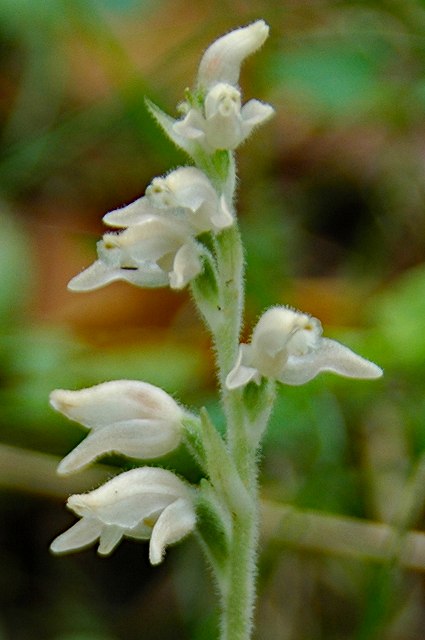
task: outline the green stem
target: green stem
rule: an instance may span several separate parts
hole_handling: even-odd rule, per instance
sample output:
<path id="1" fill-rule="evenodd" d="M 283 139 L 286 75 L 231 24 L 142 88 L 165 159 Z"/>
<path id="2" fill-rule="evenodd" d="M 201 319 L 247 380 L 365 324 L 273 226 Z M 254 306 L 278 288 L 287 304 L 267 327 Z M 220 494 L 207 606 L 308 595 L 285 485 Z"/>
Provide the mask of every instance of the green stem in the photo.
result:
<path id="1" fill-rule="evenodd" d="M 256 450 L 251 445 L 246 432 L 246 416 L 241 392 L 227 390 L 225 383 L 226 376 L 235 364 L 238 353 L 244 298 L 244 260 L 242 244 L 238 228 L 235 224 L 231 229 L 224 231 L 217 239 L 217 248 L 216 252 L 222 305 L 221 320 L 215 332 L 215 342 L 220 386 L 227 423 L 227 440 L 230 454 L 234 461 L 240 476 L 251 496 L 250 507 L 232 511 L 232 533 L 227 564 L 227 588 L 223 596 L 222 607 L 222 640 L 248 640 L 251 636 L 255 598 L 255 585 L 258 531 L 258 511 Z"/>
<path id="2" fill-rule="evenodd" d="M 218 296 L 217 313 L 212 316 L 213 321 L 209 323 L 215 346 L 218 380 L 227 424 L 226 441 L 227 455 L 220 455 L 219 447 L 214 446 L 213 464 L 206 464 L 218 472 L 208 474 L 218 498 L 224 504 L 231 519 L 228 551 L 223 572 L 220 567 L 222 602 L 221 640 L 249 640 L 252 631 L 254 606 L 258 532 L 258 489 L 257 478 L 258 470 L 256 453 L 260 437 L 269 416 L 273 393 L 259 391 L 260 411 L 250 412 L 244 402 L 243 390 L 227 390 L 225 382 L 228 374 L 234 366 L 238 355 L 244 300 L 244 252 L 236 220 L 234 225 L 218 234 L 214 240 L 214 248 Z M 198 163 L 209 175 L 219 194 L 224 193 L 229 204 L 233 201 L 236 171 L 233 156 L 216 154 L 215 164 Z M 243 501 L 233 499 L 235 490 L 229 490 L 221 475 L 228 472 L 232 465 L 224 459 L 230 455 L 238 478 L 230 482 L 234 486 L 240 478 L 242 488 L 241 495 L 246 493 L 247 499 Z M 204 429 L 211 426 L 205 417 L 203 438 L 207 437 Z M 207 460 L 212 455 L 212 451 L 206 451 Z M 215 440 L 210 433 L 209 441 L 214 444 Z M 218 579 L 219 569 L 218 565 L 216 569 Z"/>
<path id="3" fill-rule="evenodd" d="M 221 635 L 221 640 L 248 640 L 251 636 L 255 598 L 256 556 L 258 533 L 258 515 L 257 500 L 254 500 L 252 511 L 241 514 L 235 514 L 233 520 L 233 532 L 229 558 L 227 591 L 223 598 L 223 604 Z"/>

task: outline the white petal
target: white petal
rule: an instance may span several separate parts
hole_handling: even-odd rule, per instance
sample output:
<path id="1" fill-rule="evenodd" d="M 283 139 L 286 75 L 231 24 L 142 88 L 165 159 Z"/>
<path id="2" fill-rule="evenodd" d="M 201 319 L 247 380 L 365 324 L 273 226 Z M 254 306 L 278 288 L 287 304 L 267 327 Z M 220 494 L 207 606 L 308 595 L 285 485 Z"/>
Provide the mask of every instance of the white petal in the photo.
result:
<path id="1" fill-rule="evenodd" d="M 176 475 L 169 471 L 160 468 L 142 467 L 120 474 L 100 487 L 88 493 L 70 496 L 67 506 L 79 515 L 95 514 L 97 518 L 107 525 L 116 525 L 126 529 L 134 528 L 144 519 L 162 510 L 175 500 L 182 497 L 187 499 L 190 495 L 187 487 Z"/>
<path id="2" fill-rule="evenodd" d="M 90 266 L 72 279 L 68 284 L 68 289 L 82 292 L 95 290 L 103 287 L 108 284 L 121 279 L 120 274 L 120 270 L 114 269 L 99 260 L 97 260 Z"/>
<path id="3" fill-rule="evenodd" d="M 200 170 L 195 167 L 181 167 L 172 172 L 165 178 L 165 182 L 175 197 L 177 204 L 182 207 L 188 208 L 195 213 L 203 203 L 208 202 L 215 206 L 217 199 L 217 195 L 211 183 L 205 174 Z"/>
<path id="4" fill-rule="evenodd" d="M 383 373 L 382 369 L 375 364 L 364 358 L 356 354 L 348 348 L 336 341 L 324 338 L 322 338 L 318 349 L 311 353 L 301 356 L 290 356 L 286 365 L 278 378 L 280 382 L 292 385 L 298 385 L 303 384 L 314 378 L 321 372 L 329 371 L 345 377 L 364 379 L 373 379 L 381 377 Z"/>
<path id="5" fill-rule="evenodd" d="M 198 79 L 199 85 L 206 86 L 219 82 L 226 82 L 234 85 L 238 82 L 241 64 L 245 58 L 260 48 L 268 36 L 269 28 L 263 20 L 259 20 L 245 27 L 237 29 L 221 37 L 217 40 L 207 49 L 202 58 L 199 66 Z"/>
<path id="6" fill-rule="evenodd" d="M 170 287 L 174 289 L 182 289 L 194 278 L 201 272 L 202 267 L 197 246 L 191 243 L 186 243 L 176 253 L 173 264 L 173 270 L 170 274 Z"/>
<path id="7" fill-rule="evenodd" d="M 252 128 L 266 121 L 274 114 L 274 110 L 272 106 L 254 99 L 242 106 L 241 113 L 243 123 L 243 127 L 251 132 Z"/>
<path id="8" fill-rule="evenodd" d="M 75 391 L 58 389 L 53 391 L 50 396 L 50 402 L 53 407 L 71 419 L 89 428 L 95 428 L 132 419 L 161 419 L 173 421 L 179 420 L 182 415 L 182 410 L 172 397 L 160 388 L 145 382 L 128 380 L 118 380 L 103 383 L 88 388 Z"/>
<path id="9" fill-rule="evenodd" d="M 280 306 L 268 309 L 261 317 L 253 331 L 252 340 L 253 349 L 255 353 L 255 361 L 261 370 L 260 362 L 263 355 L 273 358 L 281 353 L 283 362 L 286 361 L 286 352 L 291 353 L 299 352 L 298 356 L 316 348 L 321 335 L 322 329 L 319 321 L 306 314 L 287 307 Z"/>
<path id="10" fill-rule="evenodd" d="M 190 109 L 189 111 L 183 119 L 174 123 L 173 130 L 183 140 L 202 142 L 205 136 L 205 120 L 200 112 L 194 109 Z"/>
<path id="11" fill-rule="evenodd" d="M 77 472 L 95 460 L 106 454 L 114 453 L 140 459 L 150 459 L 160 457 L 177 448 L 180 442 L 180 430 L 178 424 L 162 420 L 133 420 L 125 422 L 119 422 L 93 431 L 61 461 L 56 472 L 62 475 Z"/>
<path id="12" fill-rule="evenodd" d="M 158 213 L 153 209 L 151 204 L 146 197 L 141 197 L 128 205 L 116 210 L 107 213 L 103 218 L 103 222 L 108 225 L 119 228 L 123 228 L 137 224 L 145 220 L 146 217 Z"/>
<path id="13" fill-rule="evenodd" d="M 190 501 L 183 499 L 178 499 L 163 510 L 154 526 L 151 537 L 149 551 L 149 557 L 152 565 L 157 565 L 162 561 L 166 546 L 180 540 L 188 534 L 194 529 L 196 522 L 196 518 L 194 510 Z"/>
<path id="14" fill-rule="evenodd" d="M 90 545 L 98 539 L 101 533 L 103 526 L 101 522 L 94 518 L 83 518 L 65 532 L 57 537 L 51 544 L 50 547 L 51 551 L 58 554 L 70 552 L 84 548 Z"/>
<path id="15" fill-rule="evenodd" d="M 98 554 L 104 556 L 109 555 L 114 549 L 118 545 L 122 538 L 124 533 L 121 527 L 117 526 L 107 526 L 104 527 L 100 536 L 100 541 L 98 549 Z"/>
<path id="16" fill-rule="evenodd" d="M 222 194 L 219 201 L 219 206 L 216 213 L 210 217 L 217 230 L 228 228 L 234 224 L 234 217 L 226 201 L 224 194 Z"/>
<path id="17" fill-rule="evenodd" d="M 240 114 L 235 112 L 225 115 L 219 113 L 209 118 L 206 124 L 206 139 L 208 144 L 212 149 L 219 150 L 231 150 L 235 149 L 240 145 L 244 138 L 242 130 L 242 122 Z"/>
<path id="18" fill-rule="evenodd" d="M 236 389 L 246 385 L 251 381 L 259 382 L 261 376 L 256 368 L 243 364 L 243 361 L 247 359 L 247 356 L 250 351 L 250 345 L 241 344 L 239 348 L 238 357 L 234 367 L 227 376 L 225 386 L 230 390 Z"/>

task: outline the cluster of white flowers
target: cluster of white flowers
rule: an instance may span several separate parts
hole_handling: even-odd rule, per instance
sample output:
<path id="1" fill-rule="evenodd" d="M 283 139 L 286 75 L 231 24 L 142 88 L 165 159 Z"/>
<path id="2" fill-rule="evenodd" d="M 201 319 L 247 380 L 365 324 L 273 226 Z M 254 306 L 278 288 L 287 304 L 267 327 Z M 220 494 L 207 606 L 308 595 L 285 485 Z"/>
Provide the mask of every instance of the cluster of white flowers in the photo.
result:
<path id="1" fill-rule="evenodd" d="M 226 194 L 218 193 L 207 176 L 198 168 L 191 166 L 177 168 L 166 176 L 154 178 L 146 190 L 145 195 L 129 205 L 105 215 L 103 219 L 106 224 L 121 230 L 105 234 L 98 244 L 98 259 L 87 269 L 72 279 L 68 287 L 74 291 L 87 291 L 96 289 L 118 280 L 123 280 L 142 287 L 156 287 L 169 286 L 174 289 L 181 289 L 202 272 L 204 248 L 195 238 L 205 232 L 219 233 L 234 224 L 233 205 Z M 183 119 L 175 120 L 150 103 L 152 113 L 169 137 L 195 159 L 201 150 L 212 156 L 217 150 L 233 150 L 248 137 L 254 128 L 268 119 L 274 112 L 273 108 L 254 99 L 242 106 L 241 90 L 237 86 L 241 64 L 245 58 L 260 47 L 268 35 L 268 26 L 260 20 L 246 27 L 238 29 L 218 39 L 206 51 L 200 63 L 197 86 L 190 99 L 179 106 L 184 113 Z"/>
<path id="2" fill-rule="evenodd" d="M 128 205 L 105 215 L 104 222 L 116 230 L 105 234 L 98 244 L 98 260 L 70 281 L 69 288 L 78 292 L 96 289 L 116 280 L 124 280 L 142 287 L 168 286 L 180 290 L 202 274 L 206 260 L 215 261 L 216 272 L 220 271 L 219 259 L 203 236 L 215 241 L 236 223 L 232 205 L 235 178 L 210 179 L 198 166 L 184 166 L 152 180 L 143 197 Z M 91 492 L 69 497 L 68 506 L 82 519 L 53 542 L 51 548 L 56 553 L 73 551 L 100 541 L 98 551 L 103 555 L 110 553 L 124 536 L 137 539 L 150 539 L 150 560 L 155 565 L 162 560 L 166 546 L 179 540 L 194 529 L 196 489 L 173 473 L 160 468 L 142 467 L 123 473 Z M 76 472 L 104 455 L 112 453 L 143 460 L 161 457 L 180 446 L 187 421 L 203 426 L 203 422 L 190 414 L 165 392 L 149 383 L 119 379 L 78 391 L 56 390 L 51 393 L 51 404 L 58 411 L 87 428 L 90 434 L 59 464 L 59 474 Z M 262 45 L 268 34 L 268 26 L 260 20 L 221 37 L 207 49 L 200 64 L 196 88 L 181 106 L 182 118 L 175 120 L 150 103 L 150 110 L 171 139 L 188 153 L 198 165 L 205 156 L 220 160 L 224 151 L 230 167 L 231 152 L 258 126 L 273 114 L 272 106 L 251 99 L 244 107 L 238 84 L 241 62 Z M 254 329 L 250 344 L 240 344 L 238 359 L 227 374 L 225 393 L 236 394 L 248 384 L 260 384 L 263 377 L 292 385 L 305 384 L 322 371 L 331 371 L 344 376 L 359 378 L 376 378 L 382 374 L 381 369 L 335 341 L 323 338 L 320 322 L 306 314 L 286 307 L 273 307 L 265 312 Z M 217 432 L 209 447 L 201 445 L 201 459 L 228 451 Z M 222 481 L 221 465 L 230 469 L 227 459 L 213 461 L 221 470 L 215 475 Z M 225 343 L 219 347 L 234 354 L 239 330 L 233 336 L 234 342 L 231 351 Z M 228 271 L 218 285 L 225 289 L 229 281 Z M 227 319 L 226 312 L 218 303 L 215 307 Z M 211 476 L 207 462 L 203 470 Z M 225 495 L 233 493 L 226 484 Z"/>
<path id="3" fill-rule="evenodd" d="M 86 494 L 70 496 L 67 506 L 83 519 L 53 541 L 51 548 L 54 553 L 71 552 L 88 546 L 100 538 L 99 554 L 108 555 L 124 536 L 139 539 L 150 539 L 150 559 L 153 565 L 162 560 L 166 546 L 181 539 L 195 527 L 195 516 L 190 487 L 173 473 L 159 468 L 142 467 L 119 475 L 97 489 Z M 138 381 L 121 380 L 103 383 L 80 391 L 56 390 L 51 393 L 51 404 L 57 410 L 91 430 L 89 435 L 63 459 L 58 468 L 59 474 L 69 474 L 80 470 L 93 461 L 108 453 L 116 453 L 134 458 L 145 459 L 160 457 L 179 446 L 181 439 L 182 420 L 187 414 L 166 392 L 150 384 Z"/>
<path id="4" fill-rule="evenodd" d="M 233 224 L 233 216 L 224 196 L 217 194 L 210 181 L 197 167 L 181 167 L 165 176 L 155 178 L 146 190 L 146 195 L 120 209 L 107 213 L 102 220 L 108 225 L 123 230 L 119 232 L 106 233 L 98 244 L 98 260 L 87 269 L 72 279 L 68 286 L 73 291 L 86 291 L 96 289 L 117 280 L 124 280 L 142 287 L 159 287 L 168 285 L 175 289 L 181 289 L 201 272 L 203 247 L 194 238 L 201 233 L 210 231 L 217 233 Z"/>

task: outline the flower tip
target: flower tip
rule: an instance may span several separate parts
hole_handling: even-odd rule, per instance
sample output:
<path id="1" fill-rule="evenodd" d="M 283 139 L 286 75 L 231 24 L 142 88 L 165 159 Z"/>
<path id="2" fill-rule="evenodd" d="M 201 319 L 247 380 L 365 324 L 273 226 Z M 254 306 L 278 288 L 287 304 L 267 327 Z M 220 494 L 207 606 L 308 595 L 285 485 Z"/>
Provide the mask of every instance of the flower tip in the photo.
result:
<path id="1" fill-rule="evenodd" d="M 368 360 L 369 368 L 369 374 L 367 377 L 370 379 L 377 379 L 381 378 L 384 374 L 384 373 L 383 369 L 374 363 L 369 361 Z"/>
<path id="2" fill-rule="evenodd" d="M 269 34 L 270 28 L 268 24 L 261 18 L 250 25 L 248 25 L 247 29 L 251 29 L 252 33 L 256 38 L 258 48 L 264 43 L 267 38 Z"/>
<path id="3" fill-rule="evenodd" d="M 244 59 L 259 49 L 263 44 L 267 38 L 269 33 L 269 27 L 264 20 L 260 19 L 246 26 L 234 30 L 218 39 L 210 45 L 204 54 L 199 67 L 198 81 L 201 86 L 210 86 L 215 83 L 224 82 L 232 85 L 236 85 L 239 79 L 240 67 Z"/>
<path id="4" fill-rule="evenodd" d="M 165 549 L 160 549 L 151 545 L 150 544 L 149 553 L 149 561 L 152 566 L 156 566 L 162 563 L 164 559 L 165 553 Z"/>
<path id="5" fill-rule="evenodd" d="M 70 464 L 67 459 L 69 457 L 67 456 L 60 462 L 56 470 L 56 473 L 61 476 L 68 476 L 72 474 L 77 471 L 81 470 L 83 467 L 83 465 L 79 466 L 77 466 Z"/>
<path id="6" fill-rule="evenodd" d="M 50 545 L 49 550 L 50 548 L 51 553 L 58 555 L 64 553 L 65 553 L 65 551 L 60 543 L 58 545 L 58 538 L 56 538 Z"/>
<path id="7" fill-rule="evenodd" d="M 65 399 L 68 394 L 65 390 L 60 389 L 56 389 L 51 392 L 49 398 L 49 402 L 53 409 L 62 413 L 66 404 L 66 400 Z"/>

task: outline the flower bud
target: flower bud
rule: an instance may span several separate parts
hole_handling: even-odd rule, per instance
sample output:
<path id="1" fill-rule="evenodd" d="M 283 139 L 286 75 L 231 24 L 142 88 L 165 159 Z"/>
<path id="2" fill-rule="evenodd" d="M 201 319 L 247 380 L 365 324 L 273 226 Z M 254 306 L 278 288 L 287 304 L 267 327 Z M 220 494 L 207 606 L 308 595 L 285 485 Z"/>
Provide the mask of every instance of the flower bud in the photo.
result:
<path id="1" fill-rule="evenodd" d="M 177 447 L 181 439 L 181 422 L 185 412 L 166 392 L 148 383 L 128 380 L 119 380 L 100 384 L 93 387 L 76 391 L 56 390 L 51 393 L 50 400 L 52 407 L 69 418 L 81 424 L 90 430 L 88 436 L 62 460 L 57 471 L 62 474 L 74 473 L 98 458 L 108 453 L 116 453 L 134 458 L 147 459 L 163 456 Z"/>

